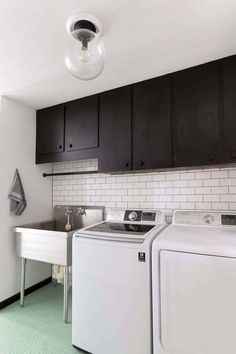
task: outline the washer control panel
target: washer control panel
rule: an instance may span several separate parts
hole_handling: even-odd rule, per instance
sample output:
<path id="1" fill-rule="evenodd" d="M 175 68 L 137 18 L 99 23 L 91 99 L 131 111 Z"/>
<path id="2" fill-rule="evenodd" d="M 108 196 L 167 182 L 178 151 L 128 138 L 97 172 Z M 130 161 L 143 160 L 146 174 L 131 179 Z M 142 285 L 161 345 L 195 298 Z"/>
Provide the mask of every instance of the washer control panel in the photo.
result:
<path id="1" fill-rule="evenodd" d="M 133 211 L 128 214 L 128 219 L 132 221 L 133 221 L 137 220 L 138 216 L 137 212 L 135 211 Z"/>
<path id="2" fill-rule="evenodd" d="M 156 213 L 154 212 L 143 212 L 142 215 L 142 221 L 148 221 L 155 222 L 156 217 Z"/>
<path id="3" fill-rule="evenodd" d="M 152 211 L 133 210 L 132 210 L 127 210 L 125 211 L 124 220 L 127 221 L 131 221 L 148 222 L 155 222 L 156 220 L 156 212 Z"/>
<path id="4" fill-rule="evenodd" d="M 158 210 L 148 210 L 132 209 L 128 210 L 116 208 L 111 208 L 107 210 L 106 219 L 105 217 L 106 221 L 119 222 L 128 222 L 132 223 L 145 224 L 145 225 L 150 224 L 154 225 L 164 223 L 165 221 L 164 213 L 162 211 Z"/>
<path id="5" fill-rule="evenodd" d="M 142 215 L 142 211 L 138 210 L 127 210 L 125 211 L 124 220 L 127 221 L 141 221 Z"/>

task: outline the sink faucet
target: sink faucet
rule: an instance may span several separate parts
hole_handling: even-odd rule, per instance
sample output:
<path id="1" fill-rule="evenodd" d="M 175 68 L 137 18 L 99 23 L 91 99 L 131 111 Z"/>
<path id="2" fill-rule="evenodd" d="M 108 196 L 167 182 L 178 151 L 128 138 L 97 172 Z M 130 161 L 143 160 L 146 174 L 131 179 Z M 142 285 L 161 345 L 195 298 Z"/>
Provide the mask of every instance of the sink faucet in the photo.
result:
<path id="1" fill-rule="evenodd" d="M 85 209 L 81 207 L 80 206 L 77 210 L 77 215 L 85 215 L 86 213 Z"/>
<path id="2" fill-rule="evenodd" d="M 65 214 L 65 216 L 71 215 L 73 212 L 73 210 L 68 208 L 67 207 Z"/>

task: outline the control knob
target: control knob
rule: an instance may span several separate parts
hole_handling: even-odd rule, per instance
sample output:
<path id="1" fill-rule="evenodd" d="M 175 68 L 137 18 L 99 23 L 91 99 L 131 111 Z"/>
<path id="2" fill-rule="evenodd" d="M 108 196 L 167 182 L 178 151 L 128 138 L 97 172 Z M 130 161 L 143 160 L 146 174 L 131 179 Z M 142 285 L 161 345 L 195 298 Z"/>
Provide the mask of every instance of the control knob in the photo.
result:
<path id="1" fill-rule="evenodd" d="M 214 221 L 214 217 L 211 215 L 206 215 L 204 218 L 204 222 L 208 224 L 210 224 Z"/>
<path id="2" fill-rule="evenodd" d="M 133 212 L 130 212 L 128 216 L 129 220 L 134 221 L 135 221 L 137 217 L 137 213 L 135 211 L 131 211 Z"/>

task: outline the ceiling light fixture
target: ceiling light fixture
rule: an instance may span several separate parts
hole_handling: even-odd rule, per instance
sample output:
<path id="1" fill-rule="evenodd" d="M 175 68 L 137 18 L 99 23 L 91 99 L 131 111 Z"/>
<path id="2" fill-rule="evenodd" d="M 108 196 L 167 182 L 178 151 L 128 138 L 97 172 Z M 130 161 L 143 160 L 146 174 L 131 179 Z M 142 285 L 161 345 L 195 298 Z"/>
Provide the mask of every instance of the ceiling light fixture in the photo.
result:
<path id="1" fill-rule="evenodd" d="M 71 41 L 70 46 L 65 57 L 65 64 L 68 70 L 76 77 L 82 80 L 90 80 L 95 78 L 103 71 L 104 65 L 104 49 L 103 45 L 99 40 L 102 30 L 102 26 L 99 20 L 93 16 L 86 14 L 77 14 L 70 17 L 67 22 L 67 30 L 71 37 Z"/>

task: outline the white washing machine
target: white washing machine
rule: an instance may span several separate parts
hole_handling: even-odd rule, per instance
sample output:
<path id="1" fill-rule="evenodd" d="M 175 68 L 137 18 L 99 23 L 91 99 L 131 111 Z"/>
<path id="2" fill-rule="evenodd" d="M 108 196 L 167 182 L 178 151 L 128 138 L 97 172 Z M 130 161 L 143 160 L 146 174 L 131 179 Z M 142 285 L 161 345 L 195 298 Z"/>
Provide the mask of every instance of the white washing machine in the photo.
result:
<path id="1" fill-rule="evenodd" d="M 73 238 L 73 298 L 72 345 L 93 354 L 152 354 L 151 311 L 151 247 L 153 239 L 166 227 L 165 219 L 162 212 L 154 210 L 130 210 L 110 209 L 105 221 L 78 231 Z"/>
<path id="2" fill-rule="evenodd" d="M 176 211 L 173 220 L 173 224 L 167 227 L 153 243 L 152 256 L 153 296 L 153 318 L 154 354 L 236 354 L 236 213 L 224 212 Z"/>

